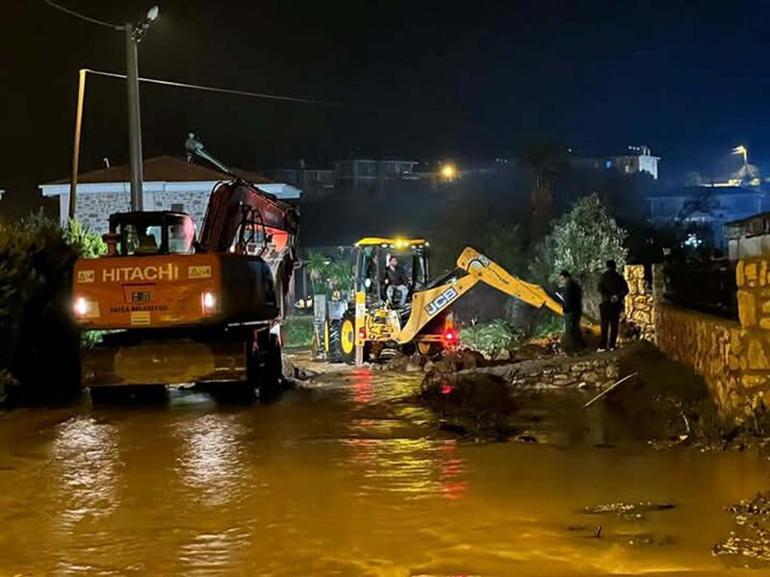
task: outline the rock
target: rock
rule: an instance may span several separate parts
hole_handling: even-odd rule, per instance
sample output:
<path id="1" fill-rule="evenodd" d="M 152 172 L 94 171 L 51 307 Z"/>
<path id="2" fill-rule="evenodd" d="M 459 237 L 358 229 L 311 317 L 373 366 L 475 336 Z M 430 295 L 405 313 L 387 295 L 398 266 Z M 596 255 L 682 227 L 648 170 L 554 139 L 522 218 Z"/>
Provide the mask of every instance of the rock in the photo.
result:
<path id="1" fill-rule="evenodd" d="M 535 444 L 539 442 L 537 438 L 534 435 L 526 433 L 522 433 L 515 438 L 516 441 L 528 444 Z"/>
<path id="2" fill-rule="evenodd" d="M 422 368 L 423 372 L 427 372 L 425 373 L 431 372 L 434 368 L 435 367 L 435 363 L 431 360 L 427 360 L 424 364 Z"/>
<path id="3" fill-rule="evenodd" d="M 295 372 L 297 369 L 293 363 L 286 355 L 282 355 L 282 373 L 284 377 L 296 377 Z"/>
<path id="4" fill-rule="evenodd" d="M 406 370 L 407 365 L 411 359 L 404 354 L 400 354 L 393 357 L 388 363 L 386 367 L 388 370 L 401 371 Z"/>
<path id="5" fill-rule="evenodd" d="M 589 384 L 595 384 L 602 379 L 596 372 L 588 371 L 582 375 L 582 380 Z"/>
<path id="6" fill-rule="evenodd" d="M 500 351 L 495 355 L 494 359 L 498 361 L 506 361 L 511 359 L 511 353 L 508 349 L 504 349 Z"/>
<path id="7" fill-rule="evenodd" d="M 407 372 L 416 372 L 421 371 L 425 360 L 422 356 L 417 353 L 415 353 L 407 359 L 404 369 Z"/>

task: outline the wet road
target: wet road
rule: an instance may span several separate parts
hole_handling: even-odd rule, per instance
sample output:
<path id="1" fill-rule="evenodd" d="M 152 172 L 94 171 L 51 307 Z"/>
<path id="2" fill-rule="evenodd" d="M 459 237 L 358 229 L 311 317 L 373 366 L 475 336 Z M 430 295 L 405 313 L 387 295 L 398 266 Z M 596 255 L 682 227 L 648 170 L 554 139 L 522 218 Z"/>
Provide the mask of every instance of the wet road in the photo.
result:
<path id="1" fill-rule="evenodd" d="M 634 444 L 598 449 L 585 442 L 569 441 L 570 445 L 464 444 L 428 426 L 428 414 L 402 400 L 417 387 L 417 377 L 392 377 L 363 370 L 332 378 L 320 390 L 294 391 L 270 405 L 220 406 L 203 394 L 174 394 L 168 404 L 146 407 L 120 406 L 91 408 L 88 403 L 63 409 L 26 409 L 0 415 L 0 576 L 13 575 L 183 575 L 188 576 L 285 575 L 394 576 L 421 575 L 578 575 L 668 572 L 720 574 L 727 561 L 710 556 L 710 547 L 728 534 L 731 520 L 722 507 L 769 486 L 770 465 L 753 453 L 658 452 Z M 581 514 L 583 506 L 618 501 L 675 501 L 677 509 L 650 513 L 641 519 Z M 601 523 L 602 539 L 591 537 Z"/>

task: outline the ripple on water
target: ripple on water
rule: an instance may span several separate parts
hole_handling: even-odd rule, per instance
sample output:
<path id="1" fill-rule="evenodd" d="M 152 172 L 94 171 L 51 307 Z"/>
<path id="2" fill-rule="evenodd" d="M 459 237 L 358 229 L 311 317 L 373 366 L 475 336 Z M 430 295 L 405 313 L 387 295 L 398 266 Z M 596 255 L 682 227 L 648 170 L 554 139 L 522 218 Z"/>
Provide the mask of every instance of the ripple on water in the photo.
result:
<path id="1" fill-rule="evenodd" d="M 111 424 L 100 422 L 89 416 L 81 415 L 70 419 L 56 427 L 54 440 L 51 449 L 53 464 L 52 474 L 57 480 L 57 498 L 59 503 L 57 521 L 61 529 L 67 531 L 72 529 L 75 524 L 87 518 L 97 518 L 109 516 L 120 504 L 120 486 L 119 477 L 121 464 L 118 443 L 118 429 Z"/>
<path id="2" fill-rule="evenodd" d="M 205 505 L 214 506 L 221 505 L 235 501 L 243 497 L 245 491 L 250 491 L 255 484 L 251 470 L 245 463 L 243 441 L 248 429 L 238 419 L 238 415 L 211 413 L 178 422 L 174 429 L 174 436 L 178 439 L 179 453 L 176 459 L 175 469 L 177 476 L 189 490 L 188 498 L 202 501 Z"/>

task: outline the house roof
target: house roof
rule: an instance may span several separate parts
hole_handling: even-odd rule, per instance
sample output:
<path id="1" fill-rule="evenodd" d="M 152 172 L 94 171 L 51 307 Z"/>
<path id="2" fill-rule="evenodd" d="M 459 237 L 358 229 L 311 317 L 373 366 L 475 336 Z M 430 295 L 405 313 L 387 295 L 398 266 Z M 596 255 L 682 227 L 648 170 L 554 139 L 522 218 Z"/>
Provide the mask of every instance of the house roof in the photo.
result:
<path id="1" fill-rule="evenodd" d="M 217 170 L 192 163 L 180 158 L 169 156 L 160 156 L 147 159 L 143 162 L 144 182 L 186 182 L 227 180 L 231 176 Z M 83 184 L 98 183 L 128 182 L 130 178 L 129 165 L 120 165 L 82 173 L 78 177 L 78 182 Z M 270 183 L 270 180 L 259 174 L 252 172 L 234 169 L 235 174 L 254 183 Z M 49 185 L 68 184 L 70 179 L 66 178 L 45 184 Z"/>

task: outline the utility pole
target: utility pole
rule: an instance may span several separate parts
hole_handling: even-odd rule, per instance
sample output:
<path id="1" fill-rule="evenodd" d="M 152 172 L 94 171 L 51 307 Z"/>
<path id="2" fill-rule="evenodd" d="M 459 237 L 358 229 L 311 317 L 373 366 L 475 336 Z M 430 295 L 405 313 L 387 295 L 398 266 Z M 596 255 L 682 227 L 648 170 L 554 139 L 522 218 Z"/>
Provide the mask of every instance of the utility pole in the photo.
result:
<path id="1" fill-rule="evenodd" d="M 76 215 L 76 206 L 77 186 L 79 167 L 80 146 L 82 129 L 82 125 L 87 69 L 80 69 L 79 73 L 78 92 L 76 108 L 76 114 L 73 146 L 69 203 L 68 213 L 69 219 L 74 219 Z"/>
<path id="2" fill-rule="evenodd" d="M 137 47 L 142 35 L 132 23 L 125 24 L 127 93 L 130 170 L 131 211 L 143 211 L 143 169 L 141 123 L 139 91 Z"/>

